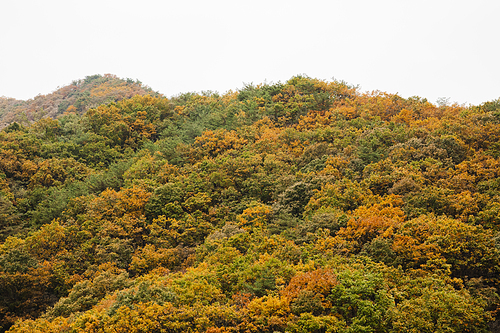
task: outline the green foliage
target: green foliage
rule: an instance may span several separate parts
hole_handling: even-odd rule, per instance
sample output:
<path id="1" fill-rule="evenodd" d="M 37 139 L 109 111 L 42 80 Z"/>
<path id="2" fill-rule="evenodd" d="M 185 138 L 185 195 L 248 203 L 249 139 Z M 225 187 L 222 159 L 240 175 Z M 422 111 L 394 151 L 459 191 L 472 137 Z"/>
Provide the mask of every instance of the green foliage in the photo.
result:
<path id="1" fill-rule="evenodd" d="M 85 280 L 76 284 L 70 291 L 68 296 L 60 299 L 52 308 L 47 311 L 47 316 L 54 318 L 54 317 L 63 316 L 67 317 L 72 314 L 85 311 L 90 309 L 106 296 L 112 293 L 116 290 L 120 290 L 126 288 L 130 285 L 127 272 L 123 270 L 113 269 L 112 269 L 99 273 L 93 280 Z"/>
<path id="2" fill-rule="evenodd" d="M 471 297 L 466 290 L 455 290 L 452 286 L 444 284 L 443 282 L 435 279 L 430 278 L 428 279 L 417 279 L 413 281 L 405 287 L 401 288 L 403 292 L 397 298 L 398 302 L 396 307 L 392 311 L 392 324 L 394 332 L 422 331 L 437 332 L 448 332 L 452 331 L 469 332 L 485 332 L 489 331 L 485 324 L 489 319 L 489 313 L 484 312 L 481 302 Z"/>
<path id="3" fill-rule="evenodd" d="M 328 296 L 332 303 L 332 313 L 337 314 L 342 319 L 342 324 L 346 326 L 346 332 L 387 332 L 390 326 L 388 313 L 394 305 L 394 303 L 383 278 L 382 274 L 363 269 L 351 270 L 353 269 L 347 269 L 336 273 L 339 283 L 331 290 L 331 294 Z"/>

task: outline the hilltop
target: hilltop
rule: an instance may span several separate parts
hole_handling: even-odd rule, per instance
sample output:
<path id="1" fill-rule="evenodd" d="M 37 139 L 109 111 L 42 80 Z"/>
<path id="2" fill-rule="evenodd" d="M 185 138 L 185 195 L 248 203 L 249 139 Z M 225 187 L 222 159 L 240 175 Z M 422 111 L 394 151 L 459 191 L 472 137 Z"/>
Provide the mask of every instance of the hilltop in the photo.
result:
<path id="1" fill-rule="evenodd" d="M 99 105 L 117 101 L 137 95 L 156 94 L 149 87 L 145 86 L 140 82 L 129 79 L 121 79 L 111 74 L 86 76 L 84 79 L 74 81 L 70 84 L 58 89 L 51 93 L 46 95 L 39 95 L 29 100 L 24 101 L 5 97 L 0 97 L 0 129 L 13 122 L 26 123 L 33 122 L 48 117 L 55 119 L 67 112 L 74 112 L 82 114 L 89 109 Z"/>

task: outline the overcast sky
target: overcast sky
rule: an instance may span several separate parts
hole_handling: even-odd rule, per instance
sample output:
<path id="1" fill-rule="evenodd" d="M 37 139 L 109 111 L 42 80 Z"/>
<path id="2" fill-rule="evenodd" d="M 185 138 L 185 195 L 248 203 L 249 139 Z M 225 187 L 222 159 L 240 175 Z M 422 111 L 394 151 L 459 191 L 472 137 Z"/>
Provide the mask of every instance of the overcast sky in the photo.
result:
<path id="1" fill-rule="evenodd" d="M 202 1 L 118 0 L 0 0 L 0 96 L 28 99 L 40 94 L 47 94 L 75 80 L 89 75 L 110 73 L 122 78 L 137 79 L 167 97 L 187 92 L 214 91 L 221 93 L 242 88 L 245 83 L 284 82 L 298 73 L 325 80 L 338 79 L 360 87 L 362 91 L 380 90 L 406 97 L 417 95 L 434 102 L 442 96 L 460 104 L 476 104 L 500 98 L 500 21 L 500 0 L 416 0 L 272 1 L 206 0 Z"/>

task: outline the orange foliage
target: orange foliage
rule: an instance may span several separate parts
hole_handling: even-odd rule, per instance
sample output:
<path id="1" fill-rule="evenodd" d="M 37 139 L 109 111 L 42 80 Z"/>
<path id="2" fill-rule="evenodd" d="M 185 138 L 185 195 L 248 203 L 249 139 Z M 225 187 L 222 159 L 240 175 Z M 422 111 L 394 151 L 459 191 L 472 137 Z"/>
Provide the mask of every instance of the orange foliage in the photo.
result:
<path id="1" fill-rule="evenodd" d="M 287 287 L 281 291 L 281 295 L 286 298 L 288 302 L 291 302 L 299 297 L 299 295 L 305 291 L 311 292 L 315 295 L 319 296 L 323 307 L 327 308 L 331 308 L 331 302 L 326 298 L 330 293 L 332 288 L 336 286 L 338 282 L 335 275 L 331 269 L 316 269 L 316 270 L 304 273 L 299 273 L 293 277 Z"/>
<path id="2" fill-rule="evenodd" d="M 250 230 L 254 228 L 260 228 L 264 227 L 267 223 L 271 214 L 271 207 L 261 204 L 245 209 L 237 218 L 239 226 L 245 229 Z"/>
<path id="3" fill-rule="evenodd" d="M 248 141 L 238 136 L 238 134 L 234 131 L 229 131 L 222 129 L 214 131 L 205 131 L 201 136 L 196 138 L 195 144 L 200 146 L 204 152 L 206 152 L 211 156 L 215 156 L 227 151 L 240 149 L 248 143 Z"/>

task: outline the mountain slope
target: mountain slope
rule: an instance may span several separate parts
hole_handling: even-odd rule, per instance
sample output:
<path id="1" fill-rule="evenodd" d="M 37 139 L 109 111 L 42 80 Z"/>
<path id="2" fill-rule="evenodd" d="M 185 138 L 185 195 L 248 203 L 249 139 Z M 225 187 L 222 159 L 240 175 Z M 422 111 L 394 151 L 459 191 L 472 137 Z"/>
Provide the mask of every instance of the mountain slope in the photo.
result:
<path id="1" fill-rule="evenodd" d="M 478 106 L 436 105 L 418 97 L 406 98 L 381 92 L 365 93 L 340 81 L 327 82 L 297 75 L 284 83 L 249 85 L 236 92 L 180 95 L 171 99 L 146 94 L 98 105 L 81 114 L 69 111 L 55 119 L 46 117 L 32 123 L 12 124 L 0 132 L 0 328 L 12 332 L 248 332 L 498 332 L 500 273 L 500 101 L 491 101 Z"/>

